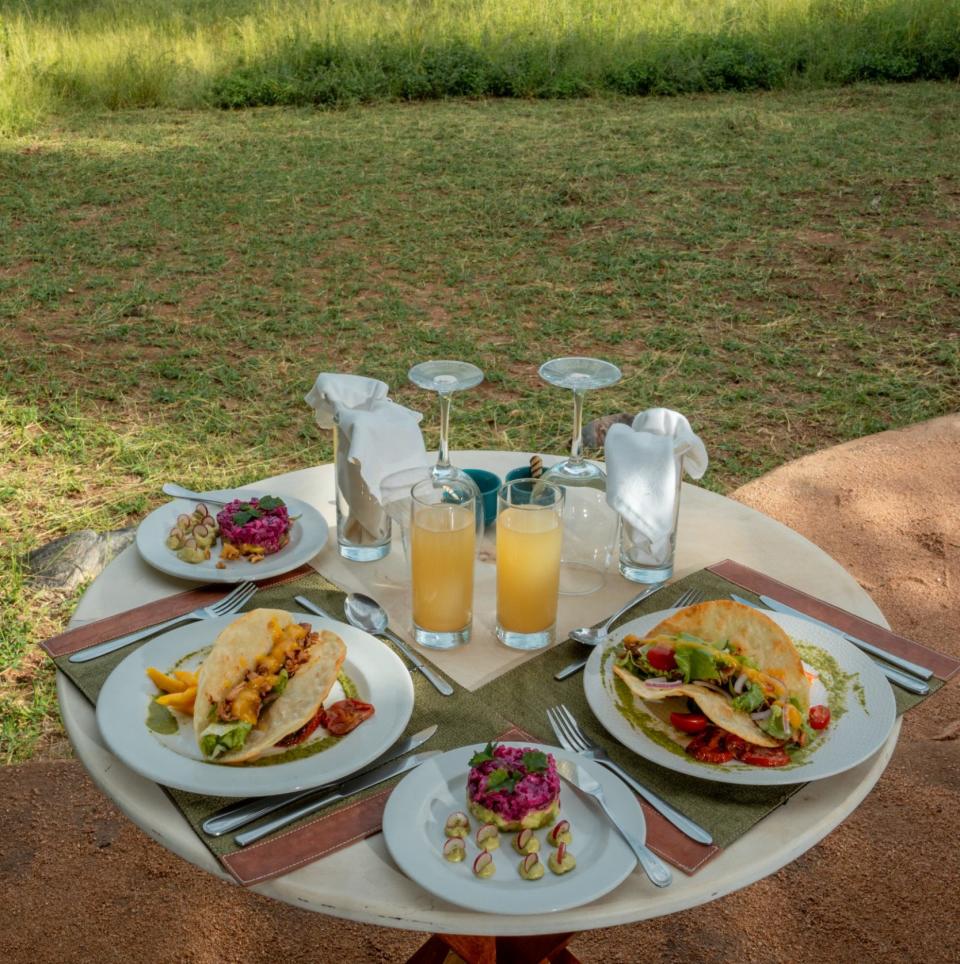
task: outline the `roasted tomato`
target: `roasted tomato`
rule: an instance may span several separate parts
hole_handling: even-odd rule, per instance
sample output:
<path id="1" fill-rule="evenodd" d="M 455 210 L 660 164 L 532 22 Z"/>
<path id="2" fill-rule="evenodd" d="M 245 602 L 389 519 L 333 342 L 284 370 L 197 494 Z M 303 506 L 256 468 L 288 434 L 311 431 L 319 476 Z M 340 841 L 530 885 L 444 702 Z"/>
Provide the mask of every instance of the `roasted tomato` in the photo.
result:
<path id="1" fill-rule="evenodd" d="M 686 752 L 701 762 L 720 764 L 727 762 L 733 758 L 733 753 L 725 747 L 724 739 L 726 735 L 724 731 L 717 727 L 710 727 L 692 739 L 686 748 Z"/>
<path id="2" fill-rule="evenodd" d="M 815 705 L 810 708 L 808 715 L 809 726 L 816 730 L 821 730 L 826 728 L 830 724 L 831 715 L 829 707 L 825 705 Z"/>
<path id="3" fill-rule="evenodd" d="M 670 712 L 670 721 L 673 726 L 683 732 L 694 734 L 699 733 L 706 729 L 710 724 L 708 718 L 704 715 L 700 713 L 682 713 Z"/>
<path id="4" fill-rule="evenodd" d="M 783 748 L 777 747 L 770 748 L 747 744 L 738 759 L 747 764 L 764 767 L 773 767 L 784 766 L 790 762 L 790 757 Z"/>
<path id="5" fill-rule="evenodd" d="M 322 705 L 315 715 L 304 726 L 280 740 L 276 745 L 277 747 L 286 748 L 298 745 L 304 741 L 320 726 L 326 726 L 325 715 L 325 711 Z"/>
<path id="6" fill-rule="evenodd" d="M 326 709 L 326 720 L 325 727 L 332 735 L 341 736 L 350 732 L 365 720 L 374 714 L 374 705 L 357 700 L 345 699 L 333 704 Z"/>
<path id="7" fill-rule="evenodd" d="M 676 661 L 673 650 L 667 647 L 653 646 L 648 651 L 646 655 L 646 659 L 655 670 L 668 671 L 676 668 Z"/>

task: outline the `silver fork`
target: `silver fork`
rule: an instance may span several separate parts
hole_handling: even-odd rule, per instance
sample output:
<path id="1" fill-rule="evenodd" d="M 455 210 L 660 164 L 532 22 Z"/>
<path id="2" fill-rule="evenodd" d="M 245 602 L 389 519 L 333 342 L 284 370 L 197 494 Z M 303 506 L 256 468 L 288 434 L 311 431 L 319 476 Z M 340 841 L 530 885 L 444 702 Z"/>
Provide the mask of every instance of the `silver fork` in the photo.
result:
<path id="1" fill-rule="evenodd" d="M 172 619 L 85 649 L 71 655 L 69 661 L 78 663 L 88 661 L 117 650 L 146 637 L 156 634 L 186 621 L 210 619 L 228 615 L 237 611 L 250 600 L 259 588 L 254 582 L 243 582 L 227 595 L 217 602 Z"/>
<path id="2" fill-rule="evenodd" d="M 683 593 L 671 604 L 671 608 L 679 608 L 699 602 L 706 598 L 705 593 L 695 589 L 690 589 Z M 558 681 L 564 680 L 583 669 L 589 660 L 589 656 L 575 661 L 569 664 L 555 674 L 554 679 Z M 602 642 L 608 637 L 604 636 L 599 639 L 598 643 Z M 617 618 L 623 611 L 619 612 L 611 620 Z M 657 588 L 650 593 L 659 592 Z"/>
<path id="3" fill-rule="evenodd" d="M 561 746 L 570 751 L 588 757 L 616 774 L 643 799 L 683 833 L 701 844 L 710 845 L 714 842 L 708 832 L 637 781 L 612 760 L 604 749 L 587 738 L 566 706 L 562 704 L 547 710 L 549 722 Z"/>
<path id="4" fill-rule="evenodd" d="M 672 881 L 672 873 L 663 861 L 646 846 L 644 842 L 623 825 L 608 806 L 602 786 L 581 767 L 567 760 L 557 760 L 557 770 L 560 775 L 578 789 L 596 800 L 608 818 L 633 851 L 646 875 L 652 883 L 661 888 L 669 886 Z"/>

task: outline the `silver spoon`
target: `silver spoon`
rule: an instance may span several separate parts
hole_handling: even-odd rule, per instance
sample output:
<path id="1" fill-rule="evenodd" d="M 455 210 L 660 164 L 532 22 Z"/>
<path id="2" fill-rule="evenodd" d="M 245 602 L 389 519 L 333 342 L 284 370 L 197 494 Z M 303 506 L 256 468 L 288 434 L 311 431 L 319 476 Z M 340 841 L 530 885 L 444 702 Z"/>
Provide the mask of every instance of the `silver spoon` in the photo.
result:
<path id="1" fill-rule="evenodd" d="M 373 598 L 361 593 L 351 593 L 346 598 L 344 604 L 344 612 L 348 623 L 364 631 L 389 638 L 411 663 L 442 695 L 449 696 L 454 692 L 452 686 L 431 670 L 407 645 L 403 640 L 388 628 L 388 617 L 386 611 Z"/>
<path id="2" fill-rule="evenodd" d="M 174 483 L 165 483 L 161 489 L 164 493 L 175 498 L 181 498 L 193 500 L 214 505 L 227 505 L 229 500 L 218 499 L 198 493 L 192 491 Z"/>
<path id="3" fill-rule="evenodd" d="M 647 588 L 631 599 L 615 612 L 602 624 L 598 627 L 585 627 L 573 630 L 569 634 L 571 638 L 585 645 L 594 646 L 598 645 L 606 639 L 609 633 L 609 629 L 613 622 L 628 610 L 663 587 L 666 583 L 660 583 Z"/>

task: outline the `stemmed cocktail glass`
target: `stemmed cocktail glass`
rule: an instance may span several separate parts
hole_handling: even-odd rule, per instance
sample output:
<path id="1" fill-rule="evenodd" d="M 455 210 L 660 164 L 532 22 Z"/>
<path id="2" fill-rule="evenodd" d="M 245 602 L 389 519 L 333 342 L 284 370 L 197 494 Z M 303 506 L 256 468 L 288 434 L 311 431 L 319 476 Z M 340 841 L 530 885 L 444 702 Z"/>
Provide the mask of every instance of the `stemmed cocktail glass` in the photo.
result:
<path id="1" fill-rule="evenodd" d="M 614 385 L 622 376 L 617 366 L 603 360 L 585 357 L 553 358 L 539 368 L 539 375 L 550 384 L 574 391 L 574 422 L 570 457 L 546 470 L 542 478 L 565 488 L 563 552 L 561 562 L 560 593 L 568 595 L 579 595 L 594 592 L 603 586 L 615 543 L 618 519 L 606 502 L 606 475 L 601 467 L 584 459 L 582 449 L 582 415 L 584 396 L 587 390 Z"/>

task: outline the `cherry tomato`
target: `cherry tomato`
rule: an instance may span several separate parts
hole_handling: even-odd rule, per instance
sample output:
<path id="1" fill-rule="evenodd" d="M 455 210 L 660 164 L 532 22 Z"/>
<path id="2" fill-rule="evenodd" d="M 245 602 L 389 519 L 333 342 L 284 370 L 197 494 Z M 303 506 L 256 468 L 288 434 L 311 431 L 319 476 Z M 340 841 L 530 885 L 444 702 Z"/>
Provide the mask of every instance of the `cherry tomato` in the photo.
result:
<path id="1" fill-rule="evenodd" d="M 671 712 L 670 717 L 671 724 L 676 728 L 684 732 L 694 734 L 699 733 L 706 729 L 710 724 L 708 718 L 704 715 L 700 713 L 681 713 Z"/>
<path id="2" fill-rule="evenodd" d="M 275 744 L 277 747 L 288 748 L 297 745 L 305 740 L 321 725 L 326 726 L 325 717 L 325 711 L 322 705 L 317 712 L 304 726 L 283 738 Z"/>
<path id="3" fill-rule="evenodd" d="M 790 758 L 784 749 L 777 747 L 762 747 L 746 744 L 746 748 L 738 758 L 747 764 L 764 767 L 773 767 L 784 766 L 790 762 Z"/>
<path id="4" fill-rule="evenodd" d="M 676 668 L 676 662 L 673 650 L 667 647 L 654 646 L 647 651 L 646 658 L 652 667 L 657 670 L 666 671 Z"/>
<path id="5" fill-rule="evenodd" d="M 830 724 L 831 715 L 829 707 L 825 705 L 816 705 L 810 708 L 808 716 L 809 724 L 814 730 L 821 730 L 826 728 Z"/>
<path id="6" fill-rule="evenodd" d="M 711 727 L 694 737 L 686 747 L 686 751 L 699 761 L 718 764 L 727 762 L 733 758 L 733 753 L 726 749 L 724 745 L 725 732 L 721 728 Z"/>
<path id="7" fill-rule="evenodd" d="M 326 728 L 332 735 L 341 736 L 350 732 L 365 720 L 374 714 L 374 705 L 357 700 L 345 699 L 335 703 L 326 709 Z"/>

